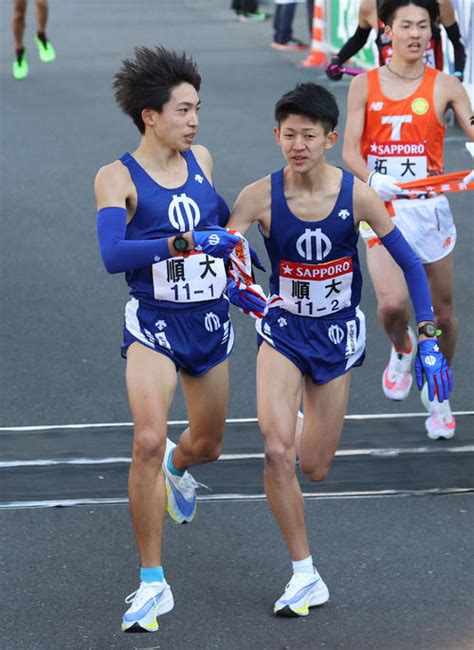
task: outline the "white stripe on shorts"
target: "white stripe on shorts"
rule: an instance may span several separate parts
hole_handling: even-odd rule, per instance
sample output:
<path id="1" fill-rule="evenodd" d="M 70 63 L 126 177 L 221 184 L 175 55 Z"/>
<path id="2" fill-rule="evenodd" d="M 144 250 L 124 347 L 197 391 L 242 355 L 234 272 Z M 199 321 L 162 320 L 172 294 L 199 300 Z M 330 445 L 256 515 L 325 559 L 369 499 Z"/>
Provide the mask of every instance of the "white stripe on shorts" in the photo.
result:
<path id="1" fill-rule="evenodd" d="M 358 306 L 356 309 L 356 316 L 359 320 L 360 326 L 359 335 L 357 339 L 357 344 L 356 351 L 352 355 L 347 358 L 346 366 L 346 370 L 350 369 L 354 364 L 361 356 L 365 350 L 366 338 L 366 331 L 365 316 Z"/>

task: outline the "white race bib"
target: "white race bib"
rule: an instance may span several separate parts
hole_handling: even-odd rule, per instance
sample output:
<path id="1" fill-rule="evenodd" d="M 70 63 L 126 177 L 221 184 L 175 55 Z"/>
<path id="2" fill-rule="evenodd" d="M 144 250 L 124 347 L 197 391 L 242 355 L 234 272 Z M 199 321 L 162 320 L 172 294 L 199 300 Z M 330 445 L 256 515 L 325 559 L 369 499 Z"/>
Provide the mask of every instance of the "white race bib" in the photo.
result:
<path id="1" fill-rule="evenodd" d="M 280 294 L 283 301 L 279 306 L 294 314 L 313 317 L 320 317 L 335 313 L 351 305 L 353 270 L 352 257 L 346 257 L 338 260 L 316 265 L 281 261 L 279 278 Z"/>
<path id="2" fill-rule="evenodd" d="M 400 142 L 378 143 L 373 142 L 370 146 L 370 152 L 367 158 L 367 162 L 369 170 L 395 177 L 399 183 L 428 177 L 426 147 L 424 143 L 404 143 Z"/>
<path id="3" fill-rule="evenodd" d="M 173 257 L 167 260 L 158 262 L 152 265 L 154 295 L 155 299 L 174 302 L 187 303 L 200 302 L 220 298 L 226 287 L 226 273 L 223 259 L 197 252 L 192 252 L 186 257 Z"/>

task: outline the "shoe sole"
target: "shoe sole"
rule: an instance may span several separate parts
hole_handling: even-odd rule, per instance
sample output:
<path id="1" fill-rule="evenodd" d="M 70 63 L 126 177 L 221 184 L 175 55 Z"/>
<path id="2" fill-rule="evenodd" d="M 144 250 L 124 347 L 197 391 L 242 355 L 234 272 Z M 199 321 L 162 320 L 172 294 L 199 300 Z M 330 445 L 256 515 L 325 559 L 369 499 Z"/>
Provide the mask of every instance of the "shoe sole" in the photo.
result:
<path id="1" fill-rule="evenodd" d="M 154 620 L 146 626 L 142 626 L 139 621 L 134 622 L 130 627 L 125 627 L 122 625 L 121 631 L 127 633 L 155 633 L 159 628 L 158 617 L 162 616 L 170 612 L 174 607 L 174 599 L 171 591 L 169 591 L 167 598 L 162 603 L 161 601 L 154 615 Z"/>
<path id="2" fill-rule="evenodd" d="M 304 606 L 293 609 L 288 605 L 279 610 L 274 610 L 273 612 L 276 616 L 286 618 L 295 618 L 308 616 L 310 609 L 321 606 L 329 600 L 329 593 L 327 587 L 319 593 L 315 593 Z"/>
<path id="3" fill-rule="evenodd" d="M 434 432 L 430 430 L 426 423 L 425 424 L 425 429 L 428 437 L 432 440 L 436 440 L 443 439 L 448 440 L 453 438 L 455 434 L 454 430 L 447 433 L 440 433 Z"/>

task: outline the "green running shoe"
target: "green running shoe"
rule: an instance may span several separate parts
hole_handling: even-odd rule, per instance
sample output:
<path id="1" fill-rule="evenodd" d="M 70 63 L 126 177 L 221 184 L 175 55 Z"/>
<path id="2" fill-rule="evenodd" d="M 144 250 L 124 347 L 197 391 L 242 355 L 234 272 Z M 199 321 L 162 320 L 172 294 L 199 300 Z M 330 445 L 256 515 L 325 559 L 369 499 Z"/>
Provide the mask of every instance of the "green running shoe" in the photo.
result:
<path id="1" fill-rule="evenodd" d="M 26 50 L 22 50 L 24 51 L 20 57 L 16 57 L 12 65 L 12 73 L 15 79 L 20 80 L 24 79 L 28 75 L 28 71 L 29 71 L 27 62 L 26 57 Z"/>
<path id="2" fill-rule="evenodd" d="M 260 10 L 255 11 L 257 12 L 244 12 L 240 14 L 239 19 L 243 22 L 259 22 L 267 20 L 267 14 Z"/>
<path id="3" fill-rule="evenodd" d="M 35 40 L 38 47 L 39 55 L 41 61 L 45 63 L 49 63 L 54 61 L 56 57 L 55 51 L 50 41 L 46 38 L 45 42 L 36 35 Z"/>

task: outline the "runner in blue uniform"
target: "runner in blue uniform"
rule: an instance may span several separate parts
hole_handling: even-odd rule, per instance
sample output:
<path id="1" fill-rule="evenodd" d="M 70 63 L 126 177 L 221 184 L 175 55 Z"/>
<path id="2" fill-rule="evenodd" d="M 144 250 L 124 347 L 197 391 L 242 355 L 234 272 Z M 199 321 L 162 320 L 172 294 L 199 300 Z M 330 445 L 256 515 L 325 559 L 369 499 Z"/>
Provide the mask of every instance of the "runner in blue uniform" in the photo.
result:
<path id="1" fill-rule="evenodd" d="M 304 520 L 304 502 L 295 470 L 296 457 L 300 458 L 301 470 L 312 482 L 325 480 L 337 447 L 346 411 L 352 368 L 363 363 L 365 344 L 365 321 L 359 305 L 362 280 L 357 252 L 358 224 L 363 219 L 368 220 L 405 273 L 420 328 L 425 324 L 425 333 L 420 333 L 416 380 L 420 383 L 425 374 L 431 391 L 446 400 L 452 384 L 450 371 L 437 345 L 430 294 L 423 267 L 389 217 L 381 200 L 373 191 L 351 174 L 326 162 L 326 151 L 333 147 L 338 137 L 335 130 L 339 112 L 334 96 L 322 86 L 306 82 L 285 95 L 277 102 L 275 135 L 287 164 L 284 168 L 245 187 L 239 196 L 232 212 L 229 227 L 245 233 L 254 221 L 258 223 L 271 263 L 270 294 L 264 319 L 256 322 L 260 343 L 257 362 L 257 401 L 259 424 L 265 440 L 265 488 L 270 507 L 278 523 L 292 561 L 293 574 L 283 594 L 274 604 L 274 613 L 281 616 L 306 616 L 310 608 L 328 601 L 329 592 L 313 563 Z M 295 434 L 298 409 L 303 394 L 304 406 L 303 428 L 300 437 Z"/>
<path id="2" fill-rule="evenodd" d="M 224 263 L 240 238 L 218 226 L 228 218 L 229 210 L 212 185 L 212 159 L 206 147 L 194 144 L 198 123 L 200 76 L 194 62 L 185 55 L 161 49 L 138 48 L 134 60 L 125 60 L 115 79 L 116 100 L 125 113 L 130 116 L 142 135 L 138 148 L 99 170 L 95 184 L 97 203 L 97 232 L 102 259 L 109 273 L 125 272 L 131 296 L 126 307 L 122 354 L 127 359 L 126 374 L 127 391 L 134 424 L 133 454 L 129 478 L 129 495 L 132 518 L 141 564 L 139 589 L 126 599 L 130 606 L 123 618 L 122 631 L 157 631 L 157 617 L 173 609 L 173 596 L 162 571 L 161 552 L 163 521 L 166 510 L 177 523 L 191 522 L 196 511 L 195 480 L 186 470 L 190 465 L 215 460 L 219 455 L 228 401 L 228 358 L 233 344 L 233 332 L 228 312 L 229 299 L 243 309 L 262 309 L 266 304 L 228 280 Z M 179 372 L 188 411 L 189 427 L 182 433 L 177 446 L 167 438 L 167 414 L 175 392 Z M 232 290 L 225 294 L 230 282 Z"/>

